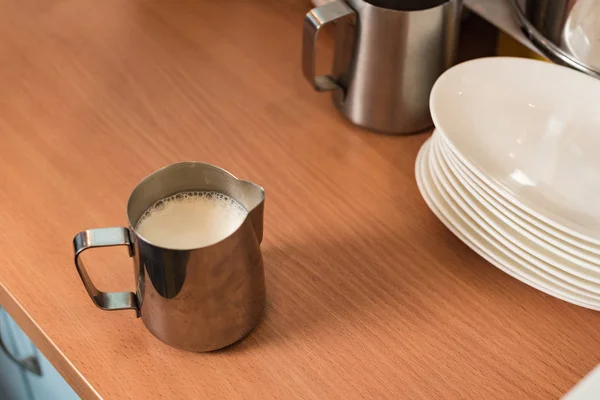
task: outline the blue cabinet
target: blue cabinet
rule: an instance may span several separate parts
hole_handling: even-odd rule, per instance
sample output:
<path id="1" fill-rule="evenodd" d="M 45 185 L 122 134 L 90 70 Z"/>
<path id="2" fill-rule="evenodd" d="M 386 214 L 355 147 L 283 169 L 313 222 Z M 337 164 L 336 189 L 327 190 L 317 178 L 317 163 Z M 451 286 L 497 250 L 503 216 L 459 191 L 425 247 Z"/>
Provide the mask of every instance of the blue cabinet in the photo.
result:
<path id="1" fill-rule="evenodd" d="M 10 319 L 4 310 L 0 308 L 0 339 L 4 345 L 5 351 L 0 351 L 0 398 L 14 400 L 34 400 L 30 397 L 24 371 L 13 359 L 5 353 L 8 352 L 16 357 L 16 349 L 14 337 L 10 329 Z"/>
<path id="2" fill-rule="evenodd" d="M 0 307 L 0 334 L 6 347 L 6 351 L 12 354 L 12 358 L 0 351 L 0 398 L 10 400 L 78 400 L 79 398 L 71 388 L 43 355 L 33 344 L 11 317 Z M 36 364 L 39 368 L 39 374 L 17 364 L 14 359 L 21 360 L 29 358 L 36 360 Z"/>
<path id="3" fill-rule="evenodd" d="M 32 394 L 34 400 L 80 400 L 77 395 L 45 357 L 36 349 L 36 353 L 39 361 L 41 372 L 41 376 L 30 373 L 26 375 Z"/>

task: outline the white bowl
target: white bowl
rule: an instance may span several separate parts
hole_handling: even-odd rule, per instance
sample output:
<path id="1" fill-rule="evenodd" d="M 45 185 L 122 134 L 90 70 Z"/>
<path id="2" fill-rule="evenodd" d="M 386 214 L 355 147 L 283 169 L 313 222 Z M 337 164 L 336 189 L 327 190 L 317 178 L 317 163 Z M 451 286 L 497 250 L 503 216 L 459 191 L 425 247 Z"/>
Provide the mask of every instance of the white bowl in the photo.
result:
<path id="1" fill-rule="evenodd" d="M 567 266 L 560 266 L 547 262 L 550 260 L 542 260 L 531 253 L 532 248 L 524 249 L 521 240 L 515 239 L 502 224 L 489 217 L 482 208 L 469 195 L 459 184 L 447 168 L 442 167 L 443 161 L 436 140 L 431 145 L 430 167 L 432 175 L 448 205 L 452 208 L 476 229 L 490 244 L 495 245 L 509 257 L 513 258 L 530 269 L 546 272 L 557 279 L 556 284 L 563 284 L 564 288 L 569 288 L 582 294 L 597 297 L 600 301 L 600 285 L 579 276 L 576 265 Z"/>
<path id="2" fill-rule="evenodd" d="M 523 235 L 521 231 L 513 229 L 510 225 L 506 224 L 483 206 L 479 200 L 470 192 L 462 180 L 454 172 L 445 160 L 443 148 L 436 139 L 431 149 L 434 155 L 433 172 L 437 174 L 445 191 L 460 208 L 486 232 L 497 241 L 501 243 L 513 252 L 537 267 L 571 284 L 600 296 L 600 269 L 589 264 L 584 267 L 582 262 L 573 262 L 555 254 L 549 250 L 549 246 L 540 240 L 534 241 L 532 236 L 528 237 Z"/>
<path id="3" fill-rule="evenodd" d="M 415 172 L 418 187 L 427 205 L 444 225 L 463 242 L 490 263 L 509 275 L 538 290 L 565 301 L 595 310 L 600 310 L 600 302 L 589 296 L 582 296 L 578 293 L 552 283 L 552 277 L 546 278 L 542 272 L 527 269 L 497 250 L 488 242 L 480 236 L 457 214 L 447 205 L 434 183 L 429 167 L 429 145 L 432 140 L 428 140 L 421 148 L 417 157 Z"/>
<path id="4" fill-rule="evenodd" d="M 525 212 L 520 208 L 507 201 L 465 166 L 446 145 L 445 140 L 440 140 L 440 144 L 444 149 L 444 154 L 453 171 L 460 176 L 462 182 L 466 184 L 474 195 L 482 197 L 481 203 L 491 212 L 507 224 L 520 231 L 525 235 L 532 235 L 554 246 L 558 252 L 565 252 L 586 262 L 592 263 L 595 270 L 600 271 L 600 247 L 582 241 L 564 232 L 558 230 Z M 579 262 L 575 258 L 573 262 Z M 569 258 L 568 254 L 563 256 Z"/>
<path id="5" fill-rule="evenodd" d="M 434 85 L 430 99 L 430 106 L 434 123 L 456 155 L 477 175 L 507 200 L 544 222 L 581 239 L 600 246 L 600 128 L 600 80 L 568 68 L 540 61 L 518 58 L 495 57 L 472 60 L 458 65 L 445 72 Z"/>

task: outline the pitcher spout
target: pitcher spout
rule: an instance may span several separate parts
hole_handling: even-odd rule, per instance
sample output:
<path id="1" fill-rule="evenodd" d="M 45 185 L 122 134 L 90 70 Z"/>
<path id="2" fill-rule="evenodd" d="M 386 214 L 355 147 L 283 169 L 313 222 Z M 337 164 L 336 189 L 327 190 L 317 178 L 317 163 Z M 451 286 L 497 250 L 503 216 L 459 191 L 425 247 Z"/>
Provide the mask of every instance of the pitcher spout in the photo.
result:
<path id="1" fill-rule="evenodd" d="M 265 193 L 262 187 L 252 182 L 240 180 L 239 182 L 243 189 L 243 199 L 241 199 L 248 211 L 248 218 L 250 219 L 259 243 L 261 243 L 263 238 L 263 229 L 264 209 Z"/>

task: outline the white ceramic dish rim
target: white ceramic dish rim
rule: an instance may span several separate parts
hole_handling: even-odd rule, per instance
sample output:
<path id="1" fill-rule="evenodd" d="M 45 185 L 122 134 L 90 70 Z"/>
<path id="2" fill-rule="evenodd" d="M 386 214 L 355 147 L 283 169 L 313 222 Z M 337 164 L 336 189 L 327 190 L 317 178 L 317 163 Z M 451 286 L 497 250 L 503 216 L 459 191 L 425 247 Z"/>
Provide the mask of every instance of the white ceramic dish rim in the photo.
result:
<path id="1" fill-rule="evenodd" d="M 600 266 L 572 256 L 524 230 L 520 228 L 509 218 L 497 215 L 490 209 L 492 205 L 486 204 L 487 198 L 481 196 L 471 188 L 471 182 L 450 164 L 442 140 L 435 140 L 439 137 L 434 134 L 434 148 L 440 165 L 448 181 L 452 184 L 454 190 L 468 205 L 470 211 L 474 211 L 480 218 L 484 219 L 486 224 L 502 236 L 501 240 L 505 239 L 521 249 L 526 255 L 521 254 L 518 250 L 516 252 L 533 263 L 547 263 L 576 277 L 600 284 Z M 596 286 L 593 291 L 600 293 L 600 286 Z"/>
<path id="2" fill-rule="evenodd" d="M 462 197 L 467 193 L 460 193 L 454 185 L 458 184 L 450 181 L 451 177 L 446 175 L 442 167 L 436 141 L 433 141 L 430 147 L 430 170 L 434 181 L 440 193 L 444 198 L 447 205 L 473 229 L 474 229 L 492 245 L 509 257 L 532 270 L 542 271 L 553 276 L 558 281 L 554 282 L 566 288 L 571 288 L 581 294 L 600 298 L 600 285 L 578 277 L 568 271 L 537 258 L 507 238 L 500 232 L 502 228 L 489 222 L 480 214 L 476 204 L 472 200 Z"/>
<path id="3" fill-rule="evenodd" d="M 513 221 L 517 224 L 521 231 L 526 231 L 555 246 L 565 252 L 594 264 L 595 264 L 600 271 L 600 248 L 596 248 L 591 245 L 587 245 L 579 240 L 564 233 L 556 230 L 548 226 L 540 220 L 534 218 L 505 200 L 468 169 L 455 155 L 446 145 L 444 137 L 438 136 L 438 142 L 444 149 L 444 153 L 453 165 L 453 171 L 458 172 L 469 184 L 472 189 L 471 194 L 474 191 L 489 203 L 485 206 L 500 218 L 504 217 Z"/>
<path id="4" fill-rule="evenodd" d="M 510 262 L 507 263 L 505 258 L 498 255 L 483 247 L 478 243 L 478 239 L 471 234 L 467 233 L 463 233 L 465 228 L 459 224 L 453 225 L 458 221 L 450 222 L 436 204 L 440 199 L 434 200 L 435 196 L 431 194 L 431 184 L 425 175 L 427 169 L 426 162 L 428 158 L 428 150 L 429 141 L 426 141 L 418 153 L 415 170 L 417 183 L 419 189 L 426 203 L 435 215 L 449 230 L 469 247 L 491 264 L 512 277 L 540 291 L 564 301 L 587 308 L 595 310 L 600 310 L 600 303 L 585 299 L 580 299 L 576 294 L 572 294 L 560 288 L 556 288 L 542 277 L 536 276 L 536 273 L 531 271 L 525 271 Z M 535 277 L 531 277 L 532 273 Z"/>

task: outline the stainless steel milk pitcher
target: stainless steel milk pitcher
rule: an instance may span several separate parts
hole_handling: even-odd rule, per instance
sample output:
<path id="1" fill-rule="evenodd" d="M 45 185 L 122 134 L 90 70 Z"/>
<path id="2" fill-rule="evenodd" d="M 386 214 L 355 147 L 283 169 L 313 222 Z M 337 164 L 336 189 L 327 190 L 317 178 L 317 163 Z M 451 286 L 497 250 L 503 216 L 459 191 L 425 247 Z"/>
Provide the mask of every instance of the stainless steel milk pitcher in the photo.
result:
<path id="1" fill-rule="evenodd" d="M 265 282 L 260 244 L 263 236 L 264 191 L 258 185 L 238 179 L 221 168 L 203 163 L 185 162 L 168 166 L 153 173 L 139 183 L 130 196 L 127 207 L 129 228 L 121 227 L 85 230 L 74 237 L 75 263 L 85 287 L 95 304 L 105 310 L 134 309 L 141 318 L 146 327 L 159 339 L 172 346 L 191 351 L 210 351 L 232 344 L 249 333 L 258 322 L 265 304 Z M 239 228 L 228 237 L 215 244 L 190 250 L 169 249 L 151 243 L 137 234 L 135 227 L 139 219 L 149 207 L 158 201 L 172 195 L 188 191 L 213 191 L 226 194 L 246 208 L 248 215 Z M 134 261 L 136 292 L 101 292 L 95 287 L 87 273 L 80 256 L 88 248 L 125 245 Z"/>
<path id="2" fill-rule="evenodd" d="M 332 91 L 335 105 L 353 123 L 372 130 L 395 134 L 410 133 L 422 130 L 432 125 L 428 105 L 430 92 L 437 78 L 454 63 L 460 23 L 461 0 L 337 0 L 311 10 L 305 17 L 303 32 L 303 73 L 317 91 Z M 329 23 L 335 23 L 335 45 L 333 71 L 331 75 L 316 75 L 316 43 L 318 31 Z"/>

